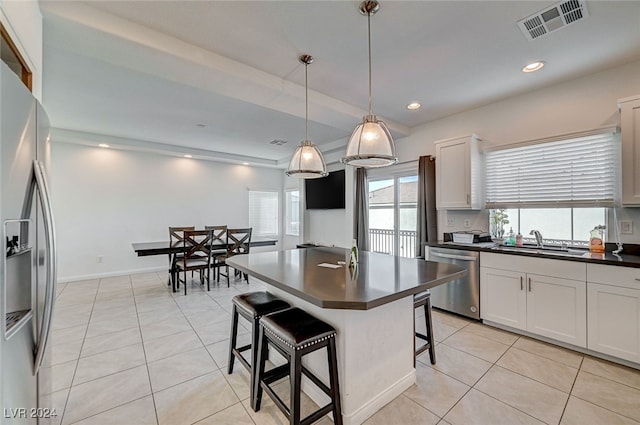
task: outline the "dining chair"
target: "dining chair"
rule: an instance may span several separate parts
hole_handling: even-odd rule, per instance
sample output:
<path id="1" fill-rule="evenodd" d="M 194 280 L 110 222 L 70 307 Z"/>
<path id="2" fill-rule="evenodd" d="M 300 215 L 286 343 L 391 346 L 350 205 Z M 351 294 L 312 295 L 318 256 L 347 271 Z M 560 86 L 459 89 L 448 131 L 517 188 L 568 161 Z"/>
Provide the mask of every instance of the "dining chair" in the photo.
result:
<path id="1" fill-rule="evenodd" d="M 183 242 L 184 235 L 184 231 L 195 230 L 195 226 L 170 226 L 169 229 L 170 247 L 181 247 Z M 170 276 L 170 280 L 169 284 L 172 285 L 173 291 L 176 292 L 176 283 L 179 289 L 179 281 L 175 281 L 176 271 L 176 263 L 177 259 L 182 258 L 183 253 L 175 253 L 173 254 L 169 254 L 170 269 L 169 272 Z"/>
<path id="2" fill-rule="evenodd" d="M 184 272 L 184 290 L 186 296 L 187 294 L 187 271 L 199 271 L 201 284 L 204 284 L 204 277 L 206 272 L 207 290 L 210 290 L 210 272 L 212 255 L 209 248 L 211 239 L 212 230 L 186 230 L 183 238 L 184 256 L 176 261 L 176 265 L 178 273 L 177 277 L 179 282 L 179 271 Z"/>
<path id="3" fill-rule="evenodd" d="M 230 286 L 229 281 L 229 267 L 226 261 L 229 258 L 236 255 L 248 254 L 250 250 L 252 228 L 235 228 L 233 229 L 227 229 L 227 251 L 222 255 L 217 256 L 215 260 L 215 266 L 217 269 L 217 279 L 219 282 L 220 270 L 224 266 L 226 273 L 222 276 L 226 276 L 228 287 Z M 245 280 L 249 283 L 248 276 L 245 272 L 244 275 Z"/>

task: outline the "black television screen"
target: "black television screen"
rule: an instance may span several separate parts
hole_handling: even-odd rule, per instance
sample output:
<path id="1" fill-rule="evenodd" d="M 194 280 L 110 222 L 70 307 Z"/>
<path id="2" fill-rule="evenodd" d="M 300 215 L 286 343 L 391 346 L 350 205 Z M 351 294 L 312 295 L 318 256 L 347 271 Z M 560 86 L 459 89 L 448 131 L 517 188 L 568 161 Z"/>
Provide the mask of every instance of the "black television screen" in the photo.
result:
<path id="1" fill-rule="evenodd" d="M 306 209 L 345 209 L 345 170 L 330 172 L 327 177 L 314 179 L 309 179 L 305 180 Z"/>

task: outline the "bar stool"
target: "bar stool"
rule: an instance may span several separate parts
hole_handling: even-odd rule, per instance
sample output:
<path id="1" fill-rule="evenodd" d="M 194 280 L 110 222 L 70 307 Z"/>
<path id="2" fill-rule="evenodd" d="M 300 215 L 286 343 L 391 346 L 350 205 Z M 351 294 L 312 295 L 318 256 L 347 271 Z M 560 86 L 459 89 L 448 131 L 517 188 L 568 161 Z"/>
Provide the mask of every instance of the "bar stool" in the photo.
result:
<path id="1" fill-rule="evenodd" d="M 267 314 L 290 308 L 289 304 L 283 300 L 278 298 L 267 292 L 252 292 L 235 296 L 232 300 L 233 304 L 232 313 L 231 338 L 230 343 L 228 367 L 228 375 L 233 373 L 234 362 L 235 358 L 249 371 L 251 376 L 250 391 L 251 402 L 253 405 L 254 399 L 254 392 L 255 370 L 258 349 L 259 323 L 260 318 Z M 236 347 L 237 341 L 238 315 L 241 315 L 251 323 L 252 343 L 240 347 Z M 241 352 L 252 349 L 251 364 L 245 359 Z"/>
<path id="2" fill-rule="evenodd" d="M 426 331 L 426 335 L 415 331 L 415 337 L 427 342 L 419 347 L 415 348 L 415 339 L 414 342 L 415 353 L 414 362 L 415 366 L 415 358 L 424 351 L 429 350 L 429 353 L 431 364 L 436 364 L 435 345 L 433 335 L 432 317 L 430 297 L 430 291 L 426 291 L 414 295 L 414 309 L 424 307 Z"/>
<path id="3" fill-rule="evenodd" d="M 291 425 L 307 425 L 319 420 L 328 413 L 332 411 L 335 425 L 342 425 L 342 418 L 337 366 L 336 344 L 335 339 L 336 331 L 333 327 L 298 308 L 292 308 L 264 316 L 260 321 L 260 341 L 255 386 L 255 401 L 253 408 L 256 412 L 260 410 L 261 399 L 263 390 L 267 393 L 277 406 L 288 418 Z M 306 376 L 326 394 L 331 398 L 330 403 L 301 420 L 301 383 L 302 373 Z M 307 369 L 302 363 L 302 356 L 327 347 L 329 378 L 329 388 Z M 290 388 L 290 407 L 286 406 L 282 400 L 271 388 L 270 384 L 283 378 L 289 374 Z M 265 372 L 265 367 L 268 345 L 270 344 L 287 359 L 288 363 Z"/>

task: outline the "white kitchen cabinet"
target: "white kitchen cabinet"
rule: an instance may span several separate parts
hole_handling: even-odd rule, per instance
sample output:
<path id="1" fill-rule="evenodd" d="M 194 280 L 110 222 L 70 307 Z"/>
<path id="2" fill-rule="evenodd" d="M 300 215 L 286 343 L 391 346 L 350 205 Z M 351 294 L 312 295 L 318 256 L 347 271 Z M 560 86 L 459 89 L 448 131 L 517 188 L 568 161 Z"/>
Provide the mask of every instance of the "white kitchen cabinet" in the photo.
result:
<path id="1" fill-rule="evenodd" d="M 500 254 L 481 253 L 481 315 L 482 319 L 550 338 L 577 346 L 587 348 L 586 286 L 586 267 L 584 263 Z"/>
<path id="2" fill-rule="evenodd" d="M 622 155 L 621 161 L 622 169 L 622 202 L 624 206 L 640 206 L 640 96 L 636 96 L 618 100 L 621 115 Z"/>
<path id="3" fill-rule="evenodd" d="M 640 269 L 614 266 L 594 265 L 589 264 L 587 268 L 588 288 L 588 303 L 587 307 L 588 327 L 588 348 L 592 350 L 634 362 L 640 363 L 640 280 Z"/>
<path id="4" fill-rule="evenodd" d="M 481 139 L 474 135 L 458 138 L 435 141 L 436 153 L 436 209 L 481 209 L 483 205 L 483 174 L 484 170 L 480 148 Z"/>

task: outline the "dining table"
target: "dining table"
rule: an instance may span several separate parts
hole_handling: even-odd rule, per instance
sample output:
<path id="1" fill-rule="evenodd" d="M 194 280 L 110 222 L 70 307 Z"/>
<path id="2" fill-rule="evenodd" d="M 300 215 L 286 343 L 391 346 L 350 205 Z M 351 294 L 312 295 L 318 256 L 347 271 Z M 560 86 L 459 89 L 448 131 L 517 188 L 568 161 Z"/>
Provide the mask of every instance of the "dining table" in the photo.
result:
<path id="1" fill-rule="evenodd" d="M 187 249 L 182 242 L 174 242 L 173 245 L 170 241 L 166 240 L 164 241 L 140 242 L 133 242 L 132 245 L 134 251 L 138 256 L 171 255 L 183 252 Z M 275 246 L 279 240 L 267 237 L 253 236 L 250 242 L 250 247 Z M 225 249 L 229 244 L 219 243 L 211 245 L 212 249 Z"/>
<path id="2" fill-rule="evenodd" d="M 268 291 L 332 325 L 337 331 L 338 368 L 344 424 L 360 424 L 415 383 L 416 373 L 414 362 L 414 318 L 413 295 L 464 276 L 467 270 L 455 265 L 364 251 L 360 251 L 357 264 L 349 267 L 350 249 L 331 247 L 306 248 L 254 253 L 233 257 L 227 260 L 228 265 L 265 283 Z M 305 366 L 320 376 L 327 378 L 326 353 L 316 352 L 307 356 Z M 308 381 L 303 379 L 303 391 L 319 405 L 326 405 L 328 397 Z"/>

